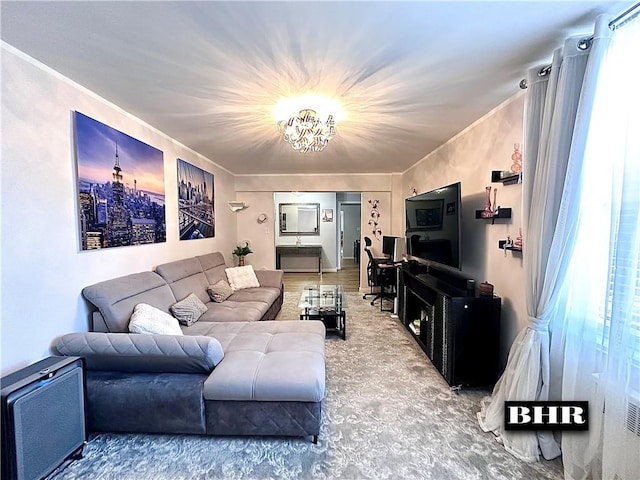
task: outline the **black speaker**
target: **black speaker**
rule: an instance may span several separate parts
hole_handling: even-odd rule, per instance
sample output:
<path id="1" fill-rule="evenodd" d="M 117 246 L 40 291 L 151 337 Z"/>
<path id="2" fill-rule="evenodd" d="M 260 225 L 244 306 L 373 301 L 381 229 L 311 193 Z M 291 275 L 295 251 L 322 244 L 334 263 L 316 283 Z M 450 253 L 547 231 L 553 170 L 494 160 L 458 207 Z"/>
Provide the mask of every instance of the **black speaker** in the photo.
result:
<path id="1" fill-rule="evenodd" d="M 86 439 L 84 360 L 79 357 L 49 357 L 28 367 L 1 378 L 2 426 L 2 480 L 27 480 L 44 478 L 71 456 L 80 456 Z"/>

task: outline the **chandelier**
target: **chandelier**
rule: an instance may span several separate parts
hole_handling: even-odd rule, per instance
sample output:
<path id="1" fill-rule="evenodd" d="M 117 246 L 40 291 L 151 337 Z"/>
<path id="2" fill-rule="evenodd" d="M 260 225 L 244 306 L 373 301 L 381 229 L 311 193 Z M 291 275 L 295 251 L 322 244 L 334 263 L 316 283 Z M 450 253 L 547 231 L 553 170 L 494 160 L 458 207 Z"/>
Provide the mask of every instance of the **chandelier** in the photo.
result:
<path id="1" fill-rule="evenodd" d="M 283 136 L 284 141 L 290 144 L 293 149 L 302 153 L 322 151 L 336 134 L 336 130 L 333 115 L 328 115 L 326 121 L 322 121 L 318 116 L 315 110 L 309 109 L 301 109 L 298 114 L 293 116 L 287 120 L 278 121 L 278 127 Z"/>

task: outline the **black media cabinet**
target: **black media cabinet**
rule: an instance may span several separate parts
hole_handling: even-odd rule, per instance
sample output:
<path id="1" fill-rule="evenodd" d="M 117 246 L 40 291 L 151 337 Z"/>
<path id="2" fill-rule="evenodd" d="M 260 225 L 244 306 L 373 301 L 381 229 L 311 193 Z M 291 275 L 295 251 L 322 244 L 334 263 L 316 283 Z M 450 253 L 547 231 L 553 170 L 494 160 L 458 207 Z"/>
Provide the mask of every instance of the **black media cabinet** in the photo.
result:
<path id="1" fill-rule="evenodd" d="M 496 383 L 500 373 L 499 348 L 501 305 L 501 299 L 496 296 L 477 296 L 474 282 L 468 283 L 467 279 L 455 276 L 448 272 L 436 270 L 413 261 L 403 262 L 400 286 L 399 318 L 431 361 L 449 384 L 454 387 L 467 386 L 471 387 L 490 386 Z"/>

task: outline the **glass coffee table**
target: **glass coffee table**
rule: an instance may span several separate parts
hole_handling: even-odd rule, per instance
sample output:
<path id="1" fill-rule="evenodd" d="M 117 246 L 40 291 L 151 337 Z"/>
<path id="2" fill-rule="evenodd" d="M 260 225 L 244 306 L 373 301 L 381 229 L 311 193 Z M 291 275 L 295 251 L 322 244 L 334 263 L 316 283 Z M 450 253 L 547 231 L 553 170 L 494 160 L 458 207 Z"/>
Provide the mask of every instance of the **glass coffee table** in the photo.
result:
<path id="1" fill-rule="evenodd" d="M 327 330 L 339 334 L 344 341 L 346 338 L 346 297 L 342 285 L 309 285 L 304 287 L 300 299 L 299 308 L 304 309 L 300 315 L 300 320 L 320 320 L 324 323 Z"/>

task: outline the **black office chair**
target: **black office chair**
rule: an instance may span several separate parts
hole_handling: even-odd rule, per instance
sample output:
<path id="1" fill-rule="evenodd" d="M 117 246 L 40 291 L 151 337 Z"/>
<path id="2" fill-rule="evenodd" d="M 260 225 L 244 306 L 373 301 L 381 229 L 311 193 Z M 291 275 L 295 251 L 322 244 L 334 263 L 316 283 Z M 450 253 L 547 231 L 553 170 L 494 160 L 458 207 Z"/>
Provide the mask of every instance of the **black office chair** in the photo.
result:
<path id="1" fill-rule="evenodd" d="M 363 294 L 363 300 L 370 296 L 374 296 L 373 300 L 369 303 L 374 306 L 376 300 L 381 299 L 381 309 L 383 299 L 393 299 L 393 294 L 387 290 L 395 288 L 395 270 L 388 268 L 381 268 L 379 264 L 384 264 L 389 262 L 388 257 L 374 257 L 372 250 L 372 240 L 368 237 L 364 237 L 365 245 L 364 249 L 368 256 L 367 275 L 368 283 L 370 287 L 370 293 Z M 374 288 L 379 290 L 374 292 Z"/>
<path id="2" fill-rule="evenodd" d="M 367 254 L 368 258 L 367 271 L 367 281 L 370 288 L 370 292 L 363 295 L 363 300 L 370 296 L 376 296 L 378 292 L 374 292 L 373 289 L 375 285 L 374 283 L 372 269 L 374 264 L 373 257 L 371 250 L 372 246 L 372 240 L 368 237 L 364 237 L 365 246 L 364 249 Z"/>

